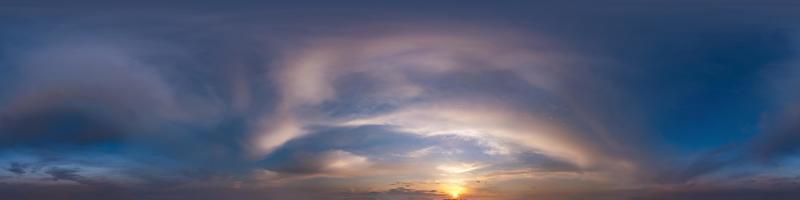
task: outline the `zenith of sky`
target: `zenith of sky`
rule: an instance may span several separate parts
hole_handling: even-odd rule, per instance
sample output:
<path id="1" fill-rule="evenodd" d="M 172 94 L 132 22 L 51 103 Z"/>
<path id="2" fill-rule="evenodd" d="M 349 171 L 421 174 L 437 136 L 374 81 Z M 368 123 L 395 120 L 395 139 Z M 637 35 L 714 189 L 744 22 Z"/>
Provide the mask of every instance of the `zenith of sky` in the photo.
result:
<path id="1" fill-rule="evenodd" d="M 800 3 L 788 1 L 400 1 L 343 1 L 291 2 L 234 0 L 230 1 L 38 1 L 0 2 L 0 199 L 247 200 L 264 199 L 490 199 L 587 200 L 736 199 L 740 200 L 795 199 L 800 192 Z"/>

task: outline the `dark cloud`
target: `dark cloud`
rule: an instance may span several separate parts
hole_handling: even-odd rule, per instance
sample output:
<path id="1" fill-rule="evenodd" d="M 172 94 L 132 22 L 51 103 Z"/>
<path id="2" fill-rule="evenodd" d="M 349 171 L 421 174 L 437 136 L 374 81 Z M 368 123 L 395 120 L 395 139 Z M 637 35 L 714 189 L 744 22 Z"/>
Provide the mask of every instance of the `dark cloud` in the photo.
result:
<path id="1" fill-rule="evenodd" d="M 54 186 L 38 185 L 30 185 L 14 184 L 2 183 L 0 186 L 0 193 L 4 194 L 6 198 L 21 199 L 67 199 L 71 200 L 84 199 L 99 199 L 108 198 L 109 193 L 104 193 L 98 190 L 88 188 L 84 185 L 58 185 Z M 122 197 L 119 199 L 135 199 L 133 198 L 125 198 L 123 194 L 117 194 L 116 197 Z M 40 192 L 42 191 L 50 191 L 48 192 Z"/>
<path id="2" fill-rule="evenodd" d="M 771 199 L 786 200 L 791 199 L 798 194 L 798 188 L 794 187 L 795 188 L 732 188 L 710 189 L 692 189 L 684 191 L 676 191 L 672 192 L 664 191 L 659 191 L 647 192 L 631 199 L 653 200 L 670 199 L 692 200 L 707 199 L 713 200 L 734 199 L 748 200 L 765 199 Z"/>
<path id="3" fill-rule="evenodd" d="M 51 178 L 56 181 L 61 180 L 67 180 L 76 181 L 76 183 L 78 179 L 84 178 L 76 173 L 80 170 L 76 169 L 60 168 L 55 167 L 44 172 L 49 175 L 53 177 Z"/>
<path id="4" fill-rule="evenodd" d="M 7 169 L 8 171 L 18 175 L 26 174 L 28 166 L 24 164 L 15 162 L 14 162 L 10 164 L 10 165 Z"/>
<path id="5" fill-rule="evenodd" d="M 56 181 L 72 181 L 76 183 L 87 185 L 96 186 L 107 186 L 110 184 L 105 182 L 86 177 L 79 174 L 80 170 L 77 168 L 68 168 L 56 167 L 52 167 L 44 171 L 44 173 L 51 176 L 51 180 Z"/>
<path id="6" fill-rule="evenodd" d="M 387 191 L 381 192 L 373 192 L 358 194 L 351 194 L 352 198 L 367 199 L 384 199 L 391 200 L 410 199 L 431 200 L 436 199 L 443 198 L 441 194 L 434 190 L 420 190 L 410 189 L 402 187 L 397 187 L 399 188 L 394 188 Z"/>
<path id="7" fill-rule="evenodd" d="M 87 145 L 110 142 L 118 142 L 125 137 L 124 130 L 119 129 L 114 123 L 90 114 L 84 111 L 76 110 L 61 110 L 55 109 L 38 113 L 30 113 L 25 116 L 14 116 L 13 119 L 6 119 L 1 122 L 3 125 L 0 131 L 6 134 L 0 135 L 4 147 L 24 146 L 53 147 L 61 145 Z"/>
<path id="8" fill-rule="evenodd" d="M 339 149 L 359 153 L 361 153 L 384 157 L 389 157 L 391 153 L 406 152 L 426 147 L 435 144 L 433 141 L 429 141 L 416 135 L 395 130 L 389 126 L 359 126 L 357 127 L 318 127 L 314 133 L 287 143 L 281 149 L 277 150 L 273 156 L 280 157 L 281 154 L 301 151 L 316 152 Z"/>
<path id="9" fill-rule="evenodd" d="M 331 176 L 345 175 L 348 170 L 364 170 L 367 164 L 368 164 L 366 159 L 345 151 L 335 150 L 331 151 L 312 153 L 306 153 L 300 152 L 292 155 L 290 160 L 286 160 L 273 169 L 274 171 L 291 175 L 333 175 Z"/>

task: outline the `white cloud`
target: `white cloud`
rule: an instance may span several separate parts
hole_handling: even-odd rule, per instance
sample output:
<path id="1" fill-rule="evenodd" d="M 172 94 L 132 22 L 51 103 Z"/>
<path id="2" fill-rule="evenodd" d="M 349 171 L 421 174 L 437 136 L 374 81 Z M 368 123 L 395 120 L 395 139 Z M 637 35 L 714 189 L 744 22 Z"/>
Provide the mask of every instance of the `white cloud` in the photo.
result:
<path id="1" fill-rule="evenodd" d="M 257 133 L 254 151 L 256 155 L 266 155 L 287 141 L 304 134 L 303 127 L 310 124 L 323 123 L 336 123 L 339 119 L 331 119 L 310 109 L 325 101 L 337 99 L 337 90 L 334 86 L 336 82 L 353 74 L 364 74 L 379 82 L 383 82 L 381 89 L 373 93 L 362 93 L 360 98 L 372 98 L 378 101 L 409 101 L 419 98 L 428 88 L 414 80 L 420 75 L 433 75 L 459 70 L 491 69 L 520 71 L 521 76 L 532 83 L 551 86 L 547 77 L 534 72 L 538 69 L 545 69 L 531 66 L 543 66 L 548 62 L 544 57 L 519 47 L 517 43 L 507 40 L 490 39 L 475 31 L 475 34 L 465 33 L 456 35 L 446 34 L 403 34 L 383 35 L 374 37 L 339 39 L 321 39 L 308 42 L 310 44 L 296 49 L 283 49 L 291 53 L 274 64 L 280 65 L 279 72 L 270 79 L 277 81 L 280 98 L 274 117 L 267 116 Z M 479 65 L 464 63 L 467 61 L 482 63 Z"/>
<path id="2" fill-rule="evenodd" d="M 458 174 L 465 173 L 480 169 L 486 167 L 485 165 L 478 163 L 451 163 L 447 164 L 444 164 L 437 166 L 437 169 L 446 173 L 451 174 Z"/>

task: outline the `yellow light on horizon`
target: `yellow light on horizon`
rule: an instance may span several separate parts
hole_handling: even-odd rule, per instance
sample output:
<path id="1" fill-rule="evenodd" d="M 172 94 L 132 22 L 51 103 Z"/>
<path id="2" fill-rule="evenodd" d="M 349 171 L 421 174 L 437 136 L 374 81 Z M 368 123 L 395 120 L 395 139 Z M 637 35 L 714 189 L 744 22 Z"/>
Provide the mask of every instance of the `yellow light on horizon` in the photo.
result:
<path id="1" fill-rule="evenodd" d="M 451 192 L 451 196 L 454 198 L 458 198 L 460 195 L 460 193 L 458 192 Z"/>
<path id="2" fill-rule="evenodd" d="M 464 194 L 466 190 L 463 186 L 455 185 L 449 185 L 444 188 L 445 191 L 450 194 L 451 197 L 455 199 L 459 198 L 462 194 Z"/>

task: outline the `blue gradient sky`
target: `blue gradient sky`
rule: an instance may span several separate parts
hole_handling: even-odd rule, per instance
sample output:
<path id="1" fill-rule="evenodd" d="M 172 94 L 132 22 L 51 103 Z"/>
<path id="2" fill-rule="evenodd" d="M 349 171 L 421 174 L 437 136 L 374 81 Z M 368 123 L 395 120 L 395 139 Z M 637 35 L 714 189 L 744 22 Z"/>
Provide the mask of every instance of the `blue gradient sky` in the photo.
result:
<path id="1" fill-rule="evenodd" d="M 388 199 L 442 199 L 454 194 L 470 199 L 788 199 L 800 195 L 800 101 L 797 41 L 800 4 L 783 1 L 607 1 L 510 1 L 304 2 L 212 1 L 190 2 L 71 2 L 41 1 L 0 3 L 0 195 L 16 199 Z"/>

